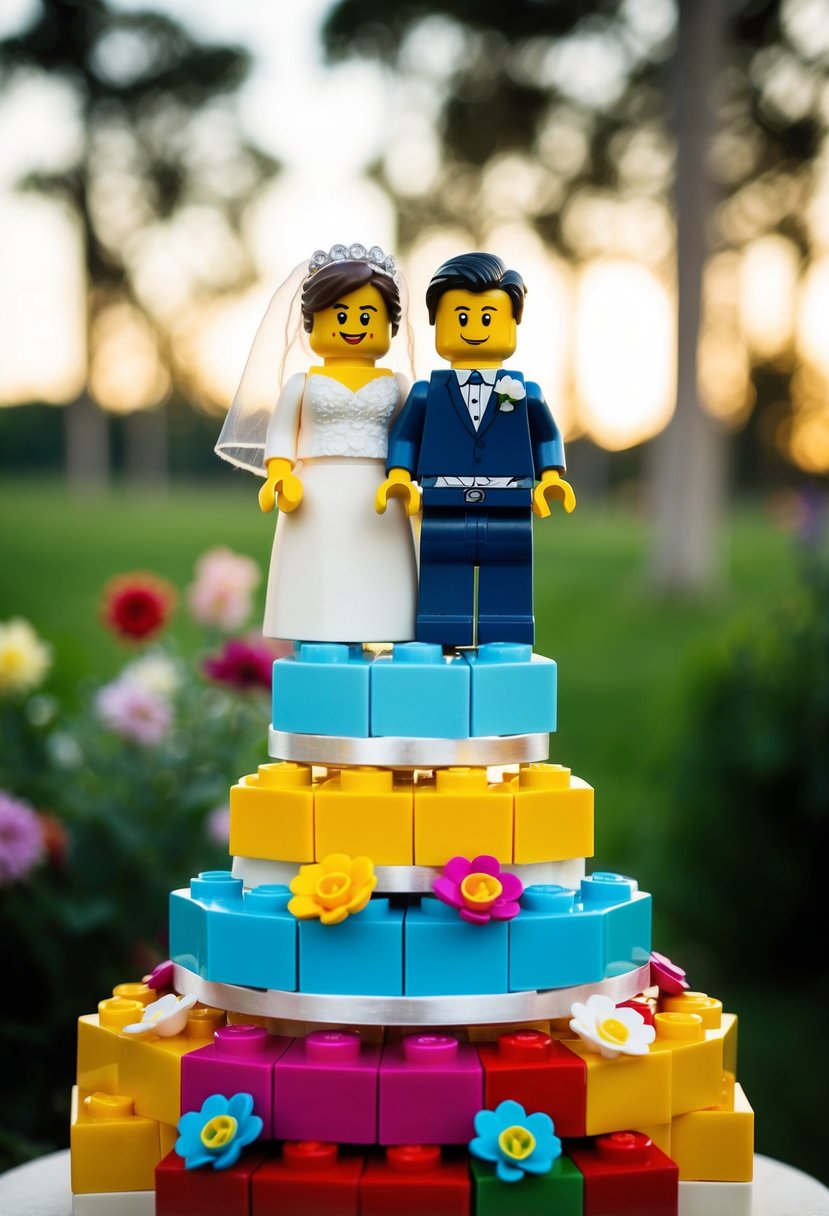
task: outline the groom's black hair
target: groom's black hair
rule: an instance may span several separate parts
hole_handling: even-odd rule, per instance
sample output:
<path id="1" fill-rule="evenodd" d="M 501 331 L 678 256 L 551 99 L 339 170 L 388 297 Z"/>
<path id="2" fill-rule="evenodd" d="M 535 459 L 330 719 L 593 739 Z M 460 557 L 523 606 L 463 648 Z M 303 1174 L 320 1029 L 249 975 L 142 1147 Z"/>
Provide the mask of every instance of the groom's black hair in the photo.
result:
<path id="1" fill-rule="evenodd" d="M 472 252 L 451 258 L 441 265 L 431 278 L 425 296 L 430 323 L 434 325 L 438 303 L 443 294 L 450 290 L 465 290 L 476 294 L 491 290 L 500 290 L 506 293 L 510 299 L 515 323 L 520 323 L 527 289 L 519 272 L 508 269 L 503 261 L 495 255 L 482 252 Z"/>

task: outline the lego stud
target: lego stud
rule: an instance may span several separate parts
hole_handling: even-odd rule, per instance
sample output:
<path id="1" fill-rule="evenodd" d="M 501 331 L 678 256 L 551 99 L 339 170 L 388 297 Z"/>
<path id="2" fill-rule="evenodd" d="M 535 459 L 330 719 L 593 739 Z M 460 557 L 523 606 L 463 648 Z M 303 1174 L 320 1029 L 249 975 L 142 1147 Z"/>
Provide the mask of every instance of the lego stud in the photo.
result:
<path id="1" fill-rule="evenodd" d="M 550 1055 L 552 1042 L 551 1036 L 542 1031 L 526 1029 L 502 1034 L 498 1038 L 498 1053 L 505 1058 L 516 1061 L 535 1062 L 546 1058 Z"/>
<path id="2" fill-rule="evenodd" d="M 653 1144 L 650 1138 L 642 1132 L 621 1131 L 597 1137 L 595 1142 L 598 1153 L 602 1160 L 612 1164 L 625 1165 L 633 1165 L 645 1163 L 650 1157 Z"/>
<path id="3" fill-rule="evenodd" d="M 441 1167 L 441 1148 L 436 1145 L 397 1145 L 386 1148 L 386 1161 L 390 1169 L 397 1173 L 410 1174 L 420 1174 L 433 1172 Z"/>
<path id="4" fill-rule="evenodd" d="M 665 1040 L 699 1041 L 703 1039 L 705 1035 L 702 1016 L 692 1012 L 660 1012 L 655 1015 L 654 1022 L 658 1039 Z"/>
<path id="5" fill-rule="evenodd" d="M 345 1062 L 359 1058 L 361 1051 L 361 1041 L 358 1033 L 350 1031 L 315 1031 L 307 1034 L 304 1041 L 306 1054 L 309 1059 L 325 1063 L 338 1063 Z"/>
<path id="6" fill-rule="evenodd" d="M 333 1168 L 338 1162 L 338 1147 L 336 1143 L 314 1140 L 285 1142 L 283 1149 L 283 1160 L 286 1166 L 295 1171 L 312 1173 L 317 1171 Z"/>
<path id="7" fill-rule="evenodd" d="M 213 1036 L 218 1049 L 223 1053 L 238 1056 L 248 1056 L 255 1055 L 264 1051 L 267 1045 L 268 1036 L 266 1030 L 262 1027 L 244 1024 L 237 1024 L 218 1028 Z"/>
<path id="8" fill-rule="evenodd" d="M 84 1105 L 91 1118 L 103 1120 L 116 1118 L 121 1119 L 128 1118 L 134 1114 L 134 1104 L 131 1096 L 96 1092 L 84 1098 Z"/>
<path id="9" fill-rule="evenodd" d="M 108 1029 L 121 1030 L 127 1025 L 141 1019 L 143 1015 L 144 1005 L 139 1001 L 117 996 L 99 1002 L 98 1009 L 99 1025 Z"/>
<path id="10" fill-rule="evenodd" d="M 438 1066 L 451 1063 L 457 1058 L 459 1043 L 456 1037 L 450 1035 L 430 1034 L 414 1034 L 403 1037 L 403 1048 L 405 1059 L 409 1062 L 426 1066 Z"/>

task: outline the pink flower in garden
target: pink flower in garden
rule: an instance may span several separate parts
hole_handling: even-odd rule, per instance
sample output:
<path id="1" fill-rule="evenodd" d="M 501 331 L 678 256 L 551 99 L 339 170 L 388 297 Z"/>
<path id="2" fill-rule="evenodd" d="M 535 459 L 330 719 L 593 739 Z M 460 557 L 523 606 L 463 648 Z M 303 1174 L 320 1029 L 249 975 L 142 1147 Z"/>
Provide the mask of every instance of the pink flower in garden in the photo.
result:
<path id="1" fill-rule="evenodd" d="M 497 859 L 488 855 L 481 855 L 469 860 L 461 856 L 452 857 L 445 865 L 442 875 L 433 881 L 433 891 L 438 898 L 458 910 L 461 918 L 471 923 L 484 924 L 493 919 L 508 920 L 517 916 L 520 911 L 518 900 L 523 892 L 523 884 L 516 875 L 502 871 Z"/>
<path id="2" fill-rule="evenodd" d="M 668 957 L 653 950 L 650 957 L 650 973 L 651 983 L 657 986 L 661 992 L 672 995 L 677 995 L 689 989 L 684 969 L 673 963 Z"/>
<path id="3" fill-rule="evenodd" d="M 204 660 L 203 669 L 206 676 L 216 682 L 226 684 L 241 690 L 260 687 L 270 691 L 273 660 L 291 651 L 290 642 L 283 646 L 269 644 L 262 640 L 247 639 L 241 638 L 226 641 L 221 652 Z"/>
<path id="4" fill-rule="evenodd" d="M 206 832 L 208 839 L 224 848 L 228 847 L 230 816 L 230 810 L 227 803 L 216 807 L 208 814 L 205 823 Z"/>
<path id="5" fill-rule="evenodd" d="M 137 682 L 122 677 L 101 688 L 96 698 L 96 710 L 107 727 L 124 738 L 145 746 L 157 745 L 168 733 L 172 724 L 172 709 L 165 699 Z"/>
<path id="6" fill-rule="evenodd" d="M 39 816 L 27 803 L 15 798 L 4 791 L 0 791 L 0 884 L 7 884 L 25 878 L 44 857 L 43 829 Z"/>
<path id="7" fill-rule="evenodd" d="M 241 628 L 249 618 L 252 607 L 252 594 L 260 580 L 260 571 L 256 561 L 246 556 L 237 554 L 226 548 L 219 547 L 208 551 L 196 562 L 196 578 L 187 591 L 187 601 L 191 614 L 196 622 L 228 632 Z"/>

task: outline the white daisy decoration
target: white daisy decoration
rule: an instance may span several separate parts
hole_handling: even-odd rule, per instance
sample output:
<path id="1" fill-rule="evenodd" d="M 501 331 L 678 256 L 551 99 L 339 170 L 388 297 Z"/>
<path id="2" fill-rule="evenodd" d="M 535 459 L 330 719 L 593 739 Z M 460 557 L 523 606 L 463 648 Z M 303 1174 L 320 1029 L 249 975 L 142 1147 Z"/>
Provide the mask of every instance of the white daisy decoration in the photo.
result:
<path id="1" fill-rule="evenodd" d="M 643 1055 L 648 1053 L 650 1045 L 655 1040 L 655 1028 L 647 1024 L 639 1012 L 629 1007 L 618 1008 L 610 998 L 594 993 L 585 1004 L 577 1002 L 572 1005 L 570 1027 L 592 1051 L 599 1053 L 605 1058 L 614 1059 L 621 1055 Z"/>
<path id="2" fill-rule="evenodd" d="M 141 1021 L 126 1025 L 123 1029 L 124 1033 L 137 1036 L 171 1037 L 182 1032 L 186 1026 L 189 1012 L 196 1002 L 196 995 L 177 996 L 171 993 L 145 1007 Z"/>

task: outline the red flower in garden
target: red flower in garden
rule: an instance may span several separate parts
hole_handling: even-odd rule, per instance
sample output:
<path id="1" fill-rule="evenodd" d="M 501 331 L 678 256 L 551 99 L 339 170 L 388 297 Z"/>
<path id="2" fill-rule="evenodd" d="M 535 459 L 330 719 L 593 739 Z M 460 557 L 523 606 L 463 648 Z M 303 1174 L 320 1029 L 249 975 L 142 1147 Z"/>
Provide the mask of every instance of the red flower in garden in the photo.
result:
<path id="1" fill-rule="evenodd" d="M 226 642 L 220 653 L 204 660 L 203 671 L 209 679 L 243 690 L 258 687 L 270 690 L 273 660 L 291 652 L 290 643 L 283 646 L 269 645 L 262 640 L 232 639 Z"/>
<path id="2" fill-rule="evenodd" d="M 122 637 L 137 641 L 145 641 L 159 632 L 168 621 L 176 602 L 176 591 L 169 582 L 151 573 L 137 572 L 116 577 L 105 587 L 102 612 L 104 623 L 114 632 Z"/>

